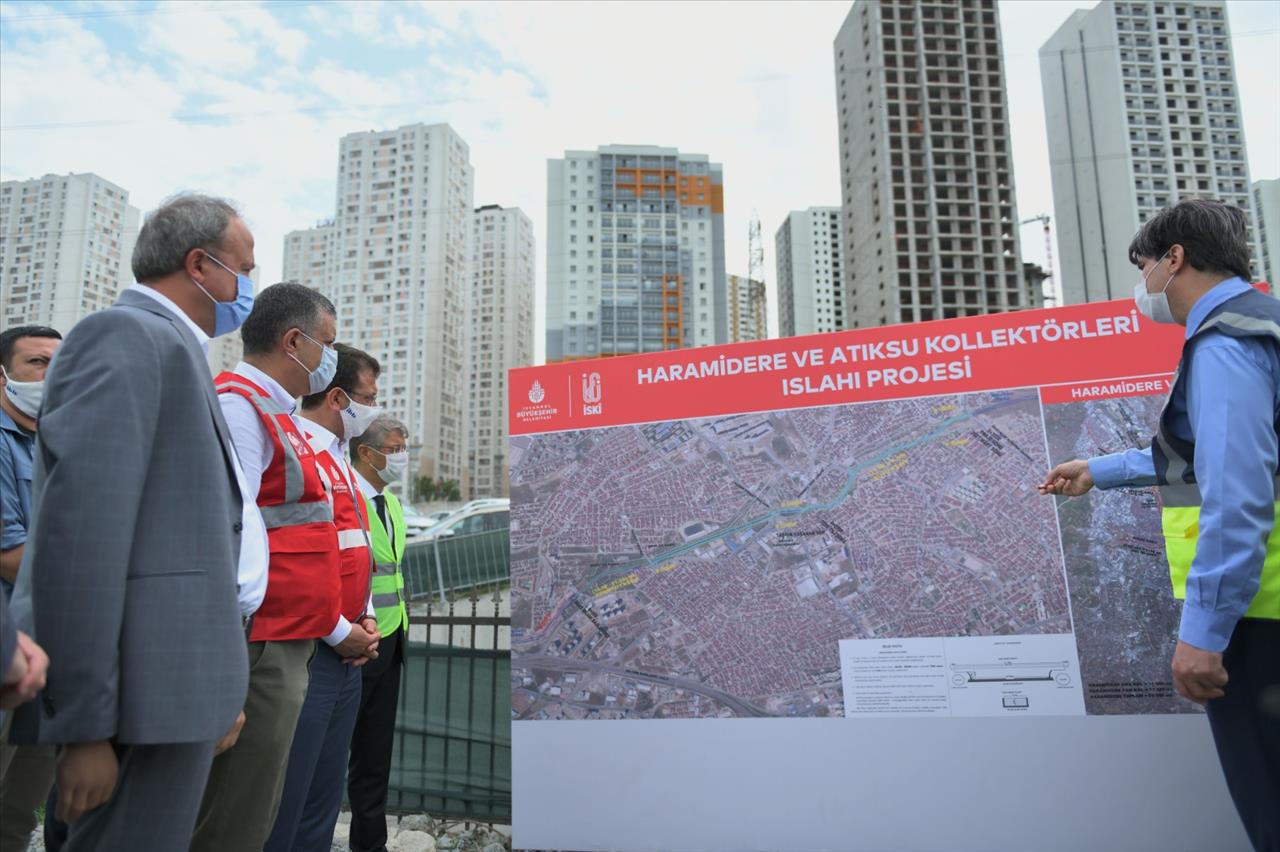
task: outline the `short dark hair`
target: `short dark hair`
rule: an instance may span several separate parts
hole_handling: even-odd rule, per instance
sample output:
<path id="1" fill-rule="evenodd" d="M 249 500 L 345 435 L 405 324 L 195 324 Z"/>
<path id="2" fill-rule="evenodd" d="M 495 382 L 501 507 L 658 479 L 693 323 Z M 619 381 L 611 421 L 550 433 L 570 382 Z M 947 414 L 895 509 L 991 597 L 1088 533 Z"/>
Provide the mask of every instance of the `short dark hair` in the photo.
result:
<path id="1" fill-rule="evenodd" d="M 306 333 L 314 334 L 322 313 L 336 315 L 336 310 L 332 302 L 318 291 L 295 282 L 281 282 L 267 287 L 257 294 L 252 310 L 241 328 L 244 354 L 249 355 L 267 354 L 272 351 L 286 332 L 297 327 Z"/>
<path id="2" fill-rule="evenodd" d="M 1247 230 L 1247 216 L 1241 208 L 1211 199 L 1185 199 L 1156 213 L 1142 225 L 1129 246 L 1128 255 L 1132 264 L 1139 265 L 1142 258 L 1154 260 L 1160 258 L 1175 244 L 1183 246 L 1187 264 L 1197 271 L 1232 275 L 1248 280 L 1250 255 Z"/>
<path id="3" fill-rule="evenodd" d="M 62 336 L 57 330 L 47 326 L 37 325 L 26 325 L 10 328 L 0 334 L 0 364 L 6 371 L 11 369 L 13 352 L 18 340 L 29 337 L 46 338 L 61 340 Z"/>
<path id="4" fill-rule="evenodd" d="M 233 218 L 240 216 L 237 210 L 229 201 L 200 194 L 185 193 L 170 197 L 162 202 L 160 207 L 149 213 L 135 243 L 131 260 L 133 275 L 139 282 L 152 282 L 183 269 L 187 256 L 192 250 L 214 248 L 220 245 Z"/>
<path id="5" fill-rule="evenodd" d="M 350 395 L 362 372 L 370 372 L 375 380 L 380 374 L 380 364 L 374 357 L 353 347 L 337 342 L 335 348 L 338 354 L 337 368 L 333 378 L 324 391 L 302 397 L 302 405 L 303 409 L 312 409 L 321 404 L 325 396 L 335 388 L 340 388 Z"/>

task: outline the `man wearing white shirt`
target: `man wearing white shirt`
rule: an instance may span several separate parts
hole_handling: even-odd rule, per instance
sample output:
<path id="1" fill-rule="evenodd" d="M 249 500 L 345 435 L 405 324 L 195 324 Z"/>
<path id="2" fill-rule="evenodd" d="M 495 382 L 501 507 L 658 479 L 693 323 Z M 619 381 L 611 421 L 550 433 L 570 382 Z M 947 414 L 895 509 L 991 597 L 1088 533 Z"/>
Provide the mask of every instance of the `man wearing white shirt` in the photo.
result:
<path id="1" fill-rule="evenodd" d="M 353 657 L 328 644 L 319 645 L 311 665 L 309 687 L 294 735 L 280 807 L 264 852 L 328 852 L 341 804 L 346 761 L 361 699 L 361 664 L 378 656 L 375 645 L 367 653 Z M 374 358 L 354 348 L 337 344 L 337 371 L 325 390 L 304 397 L 299 425 L 314 453 L 332 508 L 340 555 L 342 609 L 333 636 L 366 631 L 377 637 L 377 624 L 370 587 L 372 569 L 366 504 L 357 487 L 357 476 L 345 459 L 348 440 L 359 436 L 379 413 L 376 405 L 379 364 Z"/>
<path id="2" fill-rule="evenodd" d="M 351 457 L 369 516 L 374 572 L 371 588 L 380 639 L 378 659 L 363 667 L 361 705 L 353 735 L 348 768 L 347 795 L 351 813 L 349 840 L 352 852 L 384 852 L 387 840 L 386 805 L 390 770 L 392 762 L 400 682 L 409 626 L 401 567 L 406 542 L 406 527 L 401 503 L 387 486 L 402 480 L 407 470 L 409 432 L 403 423 L 388 415 L 380 415 L 359 438 L 351 442 Z"/>
<path id="3" fill-rule="evenodd" d="M 320 475 L 316 457 L 294 419 L 295 398 L 327 386 L 336 365 L 334 305 L 316 291 L 291 282 L 264 288 L 242 329 L 245 361 L 215 379 L 220 407 L 242 467 L 248 494 L 259 508 L 269 547 L 265 593 L 247 625 L 250 671 L 245 723 L 239 746 L 214 760 L 192 843 L 191 850 L 260 852 L 274 822 L 283 786 L 289 750 L 308 685 L 308 666 L 319 638 L 336 646 L 342 655 L 356 657 L 369 653 L 377 638 L 360 628 L 336 632 L 340 607 L 339 550 L 332 509 Z M 250 607 L 255 583 L 241 585 L 241 612 Z"/>

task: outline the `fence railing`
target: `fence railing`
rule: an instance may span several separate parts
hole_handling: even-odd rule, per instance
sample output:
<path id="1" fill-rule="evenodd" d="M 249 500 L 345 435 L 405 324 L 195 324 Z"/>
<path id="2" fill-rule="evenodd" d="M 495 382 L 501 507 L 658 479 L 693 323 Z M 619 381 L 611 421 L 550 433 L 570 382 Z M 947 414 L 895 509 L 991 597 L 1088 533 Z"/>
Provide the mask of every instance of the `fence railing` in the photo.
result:
<path id="1" fill-rule="evenodd" d="M 443 602 L 448 593 L 508 584 L 510 573 L 509 530 L 504 529 L 462 536 L 442 536 L 430 541 L 412 542 L 406 545 L 402 565 L 409 599 L 420 599 L 433 595 Z"/>
<path id="2" fill-rule="evenodd" d="M 402 563 L 410 605 L 409 641 L 406 646 L 387 810 L 400 813 L 423 812 L 440 817 L 507 823 L 511 820 L 510 620 L 508 531 L 504 530 L 407 545 Z"/>

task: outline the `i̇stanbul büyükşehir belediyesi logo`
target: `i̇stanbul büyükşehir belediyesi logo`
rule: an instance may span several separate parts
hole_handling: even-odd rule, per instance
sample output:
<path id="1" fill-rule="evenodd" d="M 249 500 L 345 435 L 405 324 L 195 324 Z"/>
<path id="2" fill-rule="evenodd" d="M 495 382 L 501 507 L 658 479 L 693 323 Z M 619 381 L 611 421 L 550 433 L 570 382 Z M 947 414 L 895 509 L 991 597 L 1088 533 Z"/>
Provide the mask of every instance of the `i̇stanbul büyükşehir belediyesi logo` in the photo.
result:
<path id="1" fill-rule="evenodd" d="M 528 398 L 530 402 L 536 405 L 542 402 L 545 397 L 545 391 L 536 379 L 528 393 Z"/>

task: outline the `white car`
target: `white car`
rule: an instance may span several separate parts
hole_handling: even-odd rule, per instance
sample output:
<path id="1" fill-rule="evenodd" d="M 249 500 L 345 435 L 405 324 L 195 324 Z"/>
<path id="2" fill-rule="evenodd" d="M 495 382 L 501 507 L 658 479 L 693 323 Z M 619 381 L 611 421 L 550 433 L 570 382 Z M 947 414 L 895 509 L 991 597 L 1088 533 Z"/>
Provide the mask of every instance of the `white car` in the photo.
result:
<path id="1" fill-rule="evenodd" d="M 441 519 L 430 515 L 422 515 L 406 507 L 403 511 L 404 521 L 407 535 L 412 536 L 420 533 L 438 524 Z"/>
<path id="2" fill-rule="evenodd" d="M 487 498 L 468 503 L 428 530 L 421 536 L 421 540 L 432 540 L 438 537 L 461 536 L 509 528 L 510 514 L 510 501 L 504 498 Z"/>

